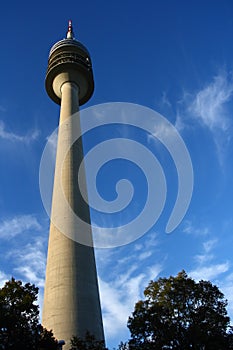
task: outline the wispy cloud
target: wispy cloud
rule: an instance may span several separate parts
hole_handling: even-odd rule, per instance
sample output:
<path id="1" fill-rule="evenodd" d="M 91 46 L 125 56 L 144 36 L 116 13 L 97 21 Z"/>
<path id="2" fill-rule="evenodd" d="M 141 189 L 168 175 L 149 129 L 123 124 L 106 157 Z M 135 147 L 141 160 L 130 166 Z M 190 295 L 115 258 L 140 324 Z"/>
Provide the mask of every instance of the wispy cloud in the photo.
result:
<path id="1" fill-rule="evenodd" d="M 197 93 L 189 107 L 189 110 L 193 117 L 202 123 L 208 128 L 212 131 L 221 130 L 225 132 L 229 129 L 230 122 L 226 107 L 226 103 L 229 102 L 232 97 L 233 91 L 233 82 L 232 78 L 227 75 L 226 72 L 222 72 L 214 77 L 212 82 L 211 82 L 198 92 Z"/>
<path id="2" fill-rule="evenodd" d="M 223 263 L 219 264 L 212 264 L 208 266 L 198 267 L 198 269 L 193 270 L 189 271 L 189 275 L 196 280 L 212 280 L 212 281 L 218 278 L 219 276 L 220 275 L 228 271 L 230 266 L 228 261 Z"/>
<path id="3" fill-rule="evenodd" d="M 57 143 L 57 137 L 58 139 L 57 129 L 55 133 L 54 131 L 50 136 L 47 137 L 47 143 L 49 147 L 52 157 L 54 157 L 54 159 L 56 155 Z"/>
<path id="4" fill-rule="evenodd" d="M 9 280 L 8 276 L 2 271 L 0 271 L 0 288 L 2 288 L 4 286 L 5 282 Z"/>
<path id="5" fill-rule="evenodd" d="M 194 269 L 189 272 L 189 275 L 196 280 L 209 280 L 213 281 L 217 279 L 220 275 L 229 271 L 230 265 L 228 261 L 223 262 L 219 263 L 214 262 L 215 256 L 213 252 L 215 247 L 217 246 L 218 241 L 215 237 L 211 239 L 207 240 L 202 243 L 202 250 L 201 254 L 197 254 L 194 258 L 195 262 L 196 260 L 197 265 Z"/>
<path id="6" fill-rule="evenodd" d="M 24 215 L 20 216 L 17 216 L 10 219 L 2 220 L 0 223 L 0 239 L 6 239 L 8 240 L 15 237 L 15 236 L 19 235 L 24 232 L 32 229 L 37 231 L 41 229 L 41 226 L 36 217 L 32 215 Z"/>
<path id="7" fill-rule="evenodd" d="M 161 99 L 160 103 L 162 107 L 163 106 L 171 108 L 172 106 L 172 105 L 169 99 L 166 91 L 164 91 L 163 90 Z"/>
<path id="8" fill-rule="evenodd" d="M 190 220 L 186 220 L 184 223 L 183 232 L 187 234 L 197 235 L 204 236 L 208 234 L 209 234 L 210 231 L 208 226 L 200 227 L 196 227 Z"/>
<path id="9" fill-rule="evenodd" d="M 21 276 L 27 281 L 29 281 L 39 287 L 44 288 L 44 281 L 46 262 L 45 244 L 43 237 L 39 237 L 32 242 L 26 245 L 23 250 L 21 249 L 12 251 L 11 253 L 16 261 L 18 266 L 13 269 L 17 274 Z"/>
<path id="10" fill-rule="evenodd" d="M 151 279 L 155 279 L 163 268 L 158 264 L 147 268 L 142 272 L 135 272 L 136 266 L 126 269 L 125 273 L 115 278 L 114 280 L 106 281 L 100 278 L 99 280 L 101 300 L 103 312 L 103 318 L 105 330 L 108 337 L 114 337 L 120 332 L 126 334 L 126 329 L 127 321 L 133 310 L 135 302 L 142 298 L 142 293 L 145 287 Z"/>
<path id="11" fill-rule="evenodd" d="M 46 261 L 47 236 L 42 229 L 45 222 L 40 222 L 36 216 L 31 214 L 32 215 L 20 215 L 0 221 L 1 258 L 2 265 L 6 268 L 0 272 L 0 289 L 12 276 L 26 284 L 28 282 L 35 284 L 39 288 L 38 303 L 41 311 L 42 310 L 44 281 Z M 10 266 L 10 275 L 9 272 L 8 266 Z"/>
<path id="12" fill-rule="evenodd" d="M 224 162 L 224 157 L 226 150 L 226 146 L 232 138 L 232 124 L 229 109 L 229 103 L 232 99 L 233 93 L 233 80 L 232 75 L 223 70 L 221 70 L 213 79 L 198 91 L 195 93 L 191 93 L 185 92 L 182 99 L 178 103 L 179 108 L 177 114 L 176 127 L 180 131 L 186 128 L 190 128 L 194 121 L 211 132 L 216 146 L 217 155 L 220 165 L 222 166 Z"/>
<path id="13" fill-rule="evenodd" d="M 175 126 L 177 130 L 179 131 L 177 132 L 182 132 L 183 130 L 183 128 L 184 130 L 186 126 L 182 117 L 179 113 L 179 110 L 176 117 Z"/>
<path id="14" fill-rule="evenodd" d="M 212 252 L 213 248 L 215 247 L 217 243 L 217 239 L 211 239 L 206 241 L 202 243 L 203 250 L 201 254 L 197 254 L 194 258 L 197 263 L 200 265 L 198 266 L 202 266 L 205 264 L 210 262 L 210 261 L 214 259 L 214 255 Z"/>
<path id="15" fill-rule="evenodd" d="M 8 277 L 4 272 L 0 272 L 0 288 L 8 280 L 13 276 L 17 279 L 21 280 L 24 283 L 28 283 L 35 284 L 35 286 L 39 287 L 38 302 L 40 312 L 42 311 L 43 301 L 43 294 L 45 274 L 46 262 L 46 242 L 47 238 L 43 234 L 37 233 L 37 235 L 31 238 L 28 243 L 24 244 L 20 244 L 16 247 L 10 249 L 5 257 L 7 263 L 10 259 L 13 263 L 12 268 L 12 274 Z M 28 225 L 27 227 L 32 229 L 35 226 L 32 220 L 32 225 Z M 38 228 L 38 224 L 36 221 L 35 224 L 36 229 Z"/>
<path id="16" fill-rule="evenodd" d="M 152 255 L 152 251 L 146 251 L 144 252 L 140 254 L 139 254 L 138 258 L 140 261 L 146 259 Z"/>
<path id="17" fill-rule="evenodd" d="M 9 131 L 7 131 L 4 123 L 1 119 L 0 122 L 0 139 L 6 140 L 12 142 L 30 143 L 30 142 L 34 141 L 38 138 L 39 134 L 39 130 L 33 130 L 25 135 L 19 135 Z"/>
<path id="18" fill-rule="evenodd" d="M 228 312 L 231 319 L 231 325 L 233 322 L 233 275 L 231 272 L 225 279 L 220 282 L 220 287 L 226 298 L 228 302 Z"/>
<path id="19" fill-rule="evenodd" d="M 147 235 L 146 239 L 143 239 L 139 242 L 131 244 L 130 248 L 124 247 L 97 252 L 97 266 L 99 266 L 99 282 L 104 325 L 107 339 L 119 338 L 120 333 L 123 340 L 128 338 L 127 321 L 133 310 L 136 302 L 143 297 L 143 292 L 150 280 L 155 280 L 163 268 L 163 262 L 155 262 L 152 258 L 154 249 L 158 244 L 157 234 L 153 233 Z M 111 274 L 107 273 L 111 270 Z"/>
<path id="20" fill-rule="evenodd" d="M 203 243 L 203 247 L 205 252 L 208 253 L 215 247 L 218 241 L 217 239 L 211 239 Z"/>

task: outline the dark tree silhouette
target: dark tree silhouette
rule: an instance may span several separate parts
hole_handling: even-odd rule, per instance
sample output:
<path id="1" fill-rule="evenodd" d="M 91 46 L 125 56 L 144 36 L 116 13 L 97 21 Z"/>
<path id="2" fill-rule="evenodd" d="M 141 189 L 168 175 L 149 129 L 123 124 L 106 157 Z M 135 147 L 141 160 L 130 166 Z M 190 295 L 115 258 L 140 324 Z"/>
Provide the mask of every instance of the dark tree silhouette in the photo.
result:
<path id="1" fill-rule="evenodd" d="M 175 349 L 184 350 L 188 349 L 209 350 L 222 350 L 231 349 L 232 336 L 228 333 L 230 321 L 226 309 L 227 303 L 222 292 L 214 285 L 207 281 L 196 282 L 192 279 L 188 277 L 185 271 L 181 271 L 176 277 L 160 278 L 156 281 L 151 281 L 144 292 L 145 300 L 141 300 L 136 303 L 134 311 L 131 317 L 129 317 L 128 324 L 131 334 L 129 345 L 130 350 L 137 349 L 146 350 Z"/>
<path id="2" fill-rule="evenodd" d="M 105 345 L 104 341 L 100 341 L 95 339 L 94 335 L 93 335 L 88 332 L 87 331 L 85 338 L 83 339 L 79 337 L 75 336 L 71 339 L 71 346 L 70 350 L 108 350 L 105 346 Z"/>
<path id="3" fill-rule="evenodd" d="M 4 287 L 0 289 L 0 350 L 14 350 L 22 349 L 26 350 L 53 349 L 57 349 L 57 342 L 53 336 L 52 332 L 48 331 L 39 324 L 39 306 L 35 304 L 37 300 L 38 288 L 34 285 L 27 282 L 24 286 L 21 281 L 18 281 L 13 278 L 11 280 L 5 283 Z"/>

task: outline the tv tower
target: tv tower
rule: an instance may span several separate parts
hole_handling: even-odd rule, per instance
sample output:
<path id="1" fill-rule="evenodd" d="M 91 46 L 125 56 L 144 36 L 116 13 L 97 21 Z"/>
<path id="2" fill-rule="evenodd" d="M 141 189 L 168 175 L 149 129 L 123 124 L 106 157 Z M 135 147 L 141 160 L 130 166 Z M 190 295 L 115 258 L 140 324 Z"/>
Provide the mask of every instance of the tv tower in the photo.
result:
<path id="1" fill-rule="evenodd" d="M 95 336 L 96 340 L 104 340 L 104 336 L 100 303 L 94 249 L 92 244 L 82 245 L 78 239 L 74 240 L 66 234 L 70 229 L 75 231 L 76 238 L 84 234 L 88 242 L 92 242 L 89 207 L 82 198 L 78 180 L 78 170 L 83 158 L 83 150 L 81 137 L 72 144 L 73 131 L 74 126 L 80 130 L 79 107 L 89 100 L 94 90 L 94 84 L 91 60 L 88 50 L 78 41 L 74 37 L 71 20 L 69 22 L 67 37 L 53 45 L 50 51 L 46 79 L 46 90 L 50 98 L 61 106 L 57 146 L 50 228 L 47 262 L 42 323 L 48 330 L 52 330 L 56 339 L 65 341 L 64 349 L 68 349 L 70 339 L 74 336 L 84 338 L 87 331 Z M 71 213 L 73 213 L 90 225 L 86 226 L 85 232 L 79 232 L 80 228 L 76 226 Z M 82 191 L 86 192 L 87 197 L 86 180 L 84 166 L 81 173 Z M 64 219 L 62 230 L 56 225 L 58 217 Z M 58 195 L 61 187 L 64 194 L 64 201 L 61 201 Z M 69 150 L 64 160 L 63 149 L 69 145 Z M 68 201 L 71 211 L 67 212 L 66 205 Z M 70 117 L 75 114 L 75 118 Z"/>

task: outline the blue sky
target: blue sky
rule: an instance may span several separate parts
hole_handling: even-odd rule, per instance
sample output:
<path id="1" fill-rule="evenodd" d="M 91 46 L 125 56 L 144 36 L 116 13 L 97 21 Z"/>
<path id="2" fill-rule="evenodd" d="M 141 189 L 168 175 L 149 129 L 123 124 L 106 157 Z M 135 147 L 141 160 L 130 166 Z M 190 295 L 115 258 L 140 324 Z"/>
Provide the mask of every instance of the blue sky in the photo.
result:
<path id="1" fill-rule="evenodd" d="M 195 279 L 207 279 L 218 285 L 229 301 L 228 310 L 233 320 L 233 260 L 232 256 L 233 230 L 232 206 L 233 188 L 232 184 L 233 172 L 232 154 L 233 150 L 233 123 L 232 119 L 233 103 L 233 6 L 232 1 L 161 1 L 96 1 L 80 2 L 71 0 L 66 4 L 60 1 L 40 2 L 4 2 L 1 6 L 0 16 L 1 44 L 0 144 L 0 285 L 12 276 L 16 278 L 34 283 L 40 287 L 40 305 L 42 305 L 49 221 L 41 200 L 39 186 L 39 169 L 42 153 L 49 136 L 57 126 L 60 108 L 50 100 L 45 91 L 44 82 L 49 50 L 53 43 L 65 36 L 68 20 L 72 18 L 76 38 L 87 46 L 91 54 L 95 80 L 95 92 L 90 101 L 82 108 L 108 102 L 129 102 L 151 108 L 160 113 L 177 128 L 185 143 L 192 161 L 194 176 L 194 187 L 190 206 L 180 225 L 170 235 L 164 232 L 177 192 L 177 177 L 171 160 L 162 147 L 148 137 L 135 133 L 135 137 L 154 152 L 160 161 L 167 180 L 168 189 L 165 207 L 158 221 L 145 235 L 129 244 L 111 249 L 97 249 L 96 256 L 107 346 L 112 347 L 128 337 L 127 320 L 137 300 L 143 296 L 142 292 L 150 280 L 163 276 L 175 275 L 183 268 Z M 92 217 L 94 223 L 108 225 L 125 222 L 143 207 L 147 189 L 142 173 L 138 167 L 119 160 L 104 166 L 97 178 L 100 193 L 107 199 L 112 200 L 116 194 L 114 185 L 117 180 L 129 176 L 135 188 L 135 198 L 129 209 L 115 216 L 98 215 L 93 210 Z M 88 151 L 102 136 L 106 139 L 130 134 L 130 130 L 120 127 L 116 130 L 105 128 L 102 133 L 85 138 L 85 147 Z"/>

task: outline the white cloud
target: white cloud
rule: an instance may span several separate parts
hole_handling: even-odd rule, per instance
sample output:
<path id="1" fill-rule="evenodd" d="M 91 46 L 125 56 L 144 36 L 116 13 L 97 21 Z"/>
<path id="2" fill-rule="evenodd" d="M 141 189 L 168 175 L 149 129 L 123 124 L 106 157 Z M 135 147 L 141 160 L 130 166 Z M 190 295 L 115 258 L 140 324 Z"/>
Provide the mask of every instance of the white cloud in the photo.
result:
<path id="1" fill-rule="evenodd" d="M 31 283 L 38 287 L 39 287 L 38 301 L 39 309 L 41 312 L 43 301 L 43 292 L 45 272 L 46 262 L 46 237 L 42 236 L 38 233 L 41 231 L 41 226 L 37 219 L 32 215 L 16 216 L 12 219 L 3 221 L 2 225 L 0 225 L 0 238 L 8 239 L 15 238 L 21 234 L 19 240 L 14 240 L 15 244 L 2 256 L 2 263 L 6 264 L 11 264 L 11 275 L 7 275 L 4 271 L 0 271 L 0 289 L 4 286 L 5 282 L 9 281 L 12 276 L 17 279 L 22 281 L 24 283 Z M 37 235 L 33 235 L 27 236 L 28 239 L 26 244 L 22 238 L 25 237 L 25 233 L 31 230 L 36 231 Z"/>
<path id="2" fill-rule="evenodd" d="M 44 280 L 46 264 L 46 256 L 44 248 L 44 240 L 40 237 L 32 243 L 27 244 L 23 249 L 11 251 L 11 255 L 13 255 L 17 262 L 18 267 L 14 268 L 15 272 L 20 274 L 27 281 L 29 281 L 39 287 L 44 287 Z"/>
<path id="3" fill-rule="evenodd" d="M 232 321 L 233 317 L 233 273 L 226 274 L 230 271 L 230 263 L 226 262 L 217 264 L 211 264 L 207 265 L 208 259 L 213 261 L 214 256 L 209 254 L 203 255 L 199 265 L 193 270 L 187 273 L 188 275 L 197 281 L 204 280 L 210 281 L 219 287 L 220 291 L 222 291 L 224 295 L 228 302 L 227 311 Z"/>
<path id="4" fill-rule="evenodd" d="M 229 273 L 231 268 L 229 261 L 216 262 L 216 257 L 213 251 L 217 246 L 218 240 L 219 239 L 213 238 L 206 240 L 202 242 L 201 254 L 194 255 L 194 259 L 197 265 L 190 271 L 188 271 L 188 275 L 192 278 L 197 281 L 203 280 L 210 281 L 215 284 L 219 286 L 220 290 L 224 293 L 225 297 L 229 300 L 228 309 L 229 313 L 233 314 L 233 273 Z M 194 228 L 189 221 L 187 228 L 188 234 L 193 232 L 199 234 L 202 230 Z M 207 237 L 204 234 L 203 238 Z M 209 230 L 206 232 L 209 233 Z"/>
<path id="5" fill-rule="evenodd" d="M 99 277 L 100 294 L 101 298 L 101 304 L 103 312 L 103 317 L 104 327 L 108 339 L 118 335 L 119 331 L 123 335 L 128 336 L 127 325 L 128 318 L 133 311 L 135 303 L 142 298 L 143 291 L 148 284 L 150 280 L 155 279 L 162 270 L 161 265 L 158 264 L 145 269 L 143 272 L 133 273 L 140 266 L 136 266 L 126 269 L 125 273 L 120 275 L 109 281 L 105 281 Z"/>
<path id="6" fill-rule="evenodd" d="M 139 253 L 138 260 L 140 260 L 140 261 L 145 259 L 151 256 L 152 255 L 152 251 L 146 251 L 144 252 L 140 254 Z"/>
<path id="7" fill-rule="evenodd" d="M 144 250 L 148 250 L 149 248 L 153 248 L 157 246 L 158 246 L 159 242 L 158 238 L 158 234 L 157 233 L 152 231 L 153 232 L 151 232 L 145 236 L 144 249 Z"/>
<path id="8" fill-rule="evenodd" d="M 228 308 L 227 306 L 228 313 L 231 319 L 231 324 L 233 324 L 233 273 L 230 273 L 230 274 L 226 276 L 226 278 L 220 282 L 220 286 L 221 290 L 224 294 L 224 295 L 228 302 Z"/>
<path id="9" fill-rule="evenodd" d="M 195 226 L 191 221 L 187 220 L 184 223 L 184 225 L 183 232 L 187 234 L 199 235 L 204 236 L 208 234 L 210 232 L 208 227 L 195 227 Z"/>
<path id="10" fill-rule="evenodd" d="M 46 253 L 45 249 L 46 245 L 46 238 L 40 235 L 34 237 L 29 243 L 16 249 L 13 249 L 7 253 L 7 258 L 15 262 L 12 268 L 12 273 L 16 278 L 20 280 L 24 283 L 28 283 L 35 284 L 36 287 L 39 287 L 39 291 L 37 304 L 39 305 L 40 315 L 41 318 L 43 303 L 43 297 L 45 277 L 46 263 Z M 0 283 L 1 281 L 1 274 L 0 276 Z M 9 278 L 6 279 L 9 280 Z"/>
<path id="11" fill-rule="evenodd" d="M 0 287 L 1 289 L 4 285 L 6 281 L 7 282 L 9 279 L 7 275 L 2 271 L 0 271 Z"/>
<path id="12" fill-rule="evenodd" d="M 179 113 L 178 113 L 176 117 L 175 126 L 178 131 L 179 132 L 183 132 L 181 131 L 185 128 L 185 124 L 183 119 Z"/>
<path id="13" fill-rule="evenodd" d="M 146 283 L 144 287 L 146 287 L 148 285 L 149 281 L 154 280 L 156 279 L 161 272 L 162 270 L 162 265 L 160 264 L 156 264 L 149 266 L 147 269 L 146 279 L 147 279 Z"/>
<path id="14" fill-rule="evenodd" d="M 198 120 L 211 130 L 219 129 L 226 132 L 229 127 L 229 121 L 225 104 L 231 99 L 233 91 L 233 83 L 232 79 L 229 79 L 226 73 L 223 72 L 214 77 L 213 81 L 210 83 L 197 93 L 189 107 L 189 110 L 193 117 Z"/>
<path id="15" fill-rule="evenodd" d="M 130 248 L 125 247 L 97 252 L 97 268 L 99 264 L 99 279 L 101 302 L 104 326 L 107 340 L 120 339 L 127 340 L 129 336 L 127 325 L 128 318 L 134 310 L 134 306 L 137 301 L 143 297 L 143 292 L 150 280 L 155 280 L 162 270 L 162 263 L 157 264 L 151 261 L 152 254 L 152 250 L 158 243 L 157 234 L 153 233 L 147 235 L 143 241 L 132 244 Z"/>
<path id="16" fill-rule="evenodd" d="M 132 306 L 125 301 L 126 300 L 122 300 L 122 292 L 117 289 L 112 283 L 109 283 L 99 279 L 100 294 L 101 300 L 101 304 L 103 312 L 103 320 L 105 332 L 108 337 L 112 337 L 116 335 L 121 330 L 122 332 L 122 327 L 126 328 L 127 318 L 129 314 L 129 310 Z"/>
<path id="17" fill-rule="evenodd" d="M 168 97 L 166 91 L 163 91 L 162 94 L 161 102 L 162 106 L 165 106 L 171 108 L 172 106 L 171 102 L 170 102 Z"/>
<path id="18" fill-rule="evenodd" d="M 228 271 L 230 266 L 228 261 L 224 263 L 218 264 L 213 264 L 209 266 L 198 267 L 197 269 L 193 270 L 188 273 L 192 278 L 198 281 L 203 279 L 204 280 L 214 280 L 220 275 Z"/>
<path id="19" fill-rule="evenodd" d="M 222 70 L 207 84 L 201 89 L 195 93 L 184 92 L 183 97 L 178 103 L 178 107 L 176 123 L 176 128 L 180 131 L 188 128 L 193 127 L 193 121 L 211 132 L 216 148 L 216 152 L 219 163 L 223 169 L 224 168 L 226 149 L 232 137 L 232 124 L 230 116 L 229 103 L 232 99 L 233 93 L 233 77 L 225 71 Z"/>
<path id="20" fill-rule="evenodd" d="M 55 133 L 54 131 L 50 136 L 47 137 L 47 143 L 50 149 L 51 154 L 54 159 L 55 159 L 57 147 L 57 142 L 58 136 L 57 129 Z"/>
<path id="21" fill-rule="evenodd" d="M 202 266 L 207 263 L 214 259 L 215 256 L 211 252 L 216 245 L 217 243 L 217 239 L 211 239 L 202 243 L 203 251 L 203 253 L 201 254 L 197 254 L 194 258 L 199 265 L 200 266 Z"/>
<path id="22" fill-rule="evenodd" d="M 134 250 L 137 251 L 141 250 L 142 248 L 143 250 L 143 245 L 141 244 L 136 243 L 134 246 Z"/>
<path id="23" fill-rule="evenodd" d="M 0 138 L 4 140 L 9 140 L 7 141 L 14 142 L 29 143 L 37 139 L 39 135 L 39 131 L 38 130 L 34 130 L 30 132 L 25 135 L 19 135 L 12 132 L 10 132 L 6 130 L 4 122 L 1 119 L 0 121 Z"/>
<path id="24" fill-rule="evenodd" d="M 214 256 L 213 254 L 199 254 L 201 255 L 196 255 L 195 257 L 195 261 L 200 265 L 202 265 L 213 260 Z"/>
<path id="25" fill-rule="evenodd" d="M 40 288 L 38 298 L 38 302 L 41 310 L 42 306 L 44 281 L 46 261 L 46 242 L 47 238 L 43 235 L 42 227 L 37 218 L 33 215 L 20 215 L 0 222 L 0 239 L 5 240 L 2 244 L 4 254 L 1 255 L 2 262 L 5 266 L 9 265 L 12 271 L 10 275 L 4 271 L 0 271 L 0 288 L 13 276 L 25 283 L 29 282 L 34 284 Z M 4 244 L 10 248 L 4 252 Z M 32 235 L 31 232 L 36 233 Z"/>
<path id="26" fill-rule="evenodd" d="M 203 247 L 205 252 L 208 253 L 215 247 L 217 243 L 217 239 L 212 239 L 210 240 L 209 240 L 203 243 Z"/>
<path id="27" fill-rule="evenodd" d="M 6 239 L 10 239 L 15 237 L 15 236 L 19 235 L 24 232 L 32 229 L 37 231 L 41 229 L 41 226 L 36 218 L 32 215 L 24 215 L 20 216 L 17 216 L 7 220 L 3 220 L 0 224 L 0 238 Z"/>
<path id="28" fill-rule="evenodd" d="M 154 125 L 154 129 L 153 131 L 151 127 L 151 134 L 148 134 L 147 139 L 148 143 L 153 142 L 153 143 L 158 141 L 158 139 L 160 140 L 175 139 L 173 138 L 177 135 L 174 133 L 174 129 L 173 125 L 167 122 L 160 120 L 162 121 L 158 124 L 156 124 Z"/>
<path id="29" fill-rule="evenodd" d="M 196 280 L 214 280 L 220 275 L 228 271 L 230 267 L 229 262 L 226 261 L 222 263 L 212 263 L 210 262 L 214 260 L 215 256 L 212 252 L 213 250 L 216 246 L 218 242 L 218 240 L 214 238 L 207 240 L 202 243 L 202 250 L 203 250 L 202 254 L 197 254 L 194 258 L 195 261 L 196 259 L 197 264 L 196 268 L 189 272 L 189 275 L 195 279 Z"/>
<path id="30" fill-rule="evenodd" d="M 124 272 L 123 273 L 119 273 L 117 276 L 116 284 L 119 286 L 121 286 L 128 281 L 131 277 L 134 271 L 136 271 L 138 269 L 138 265 L 136 264 L 131 265 L 129 264 L 130 267 L 128 269 L 124 270 Z"/>

